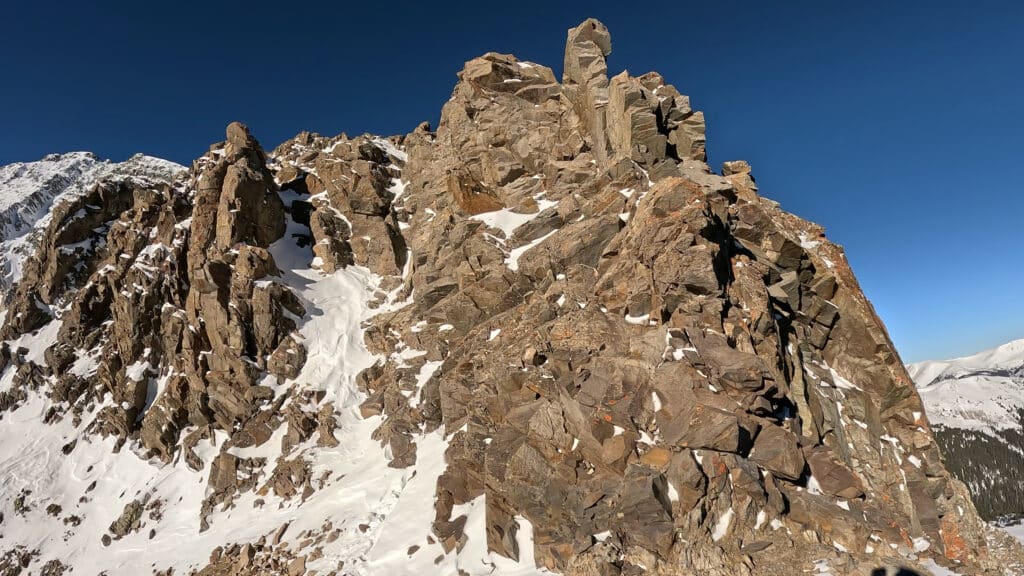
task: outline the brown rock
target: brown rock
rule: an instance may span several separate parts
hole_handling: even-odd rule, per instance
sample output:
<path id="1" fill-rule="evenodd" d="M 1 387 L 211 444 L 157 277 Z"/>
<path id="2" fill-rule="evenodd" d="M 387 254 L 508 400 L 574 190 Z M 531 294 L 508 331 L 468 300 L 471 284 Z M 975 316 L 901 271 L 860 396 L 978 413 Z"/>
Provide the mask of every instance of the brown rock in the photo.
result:
<path id="1" fill-rule="evenodd" d="M 817 481 L 823 492 L 837 497 L 850 499 L 864 496 L 863 484 L 860 478 L 828 448 L 818 447 L 809 451 L 806 456 L 808 465 L 811 473 Z"/>
<path id="2" fill-rule="evenodd" d="M 290 561 L 288 565 L 287 572 L 288 576 L 301 576 L 306 573 L 306 557 L 300 556 Z"/>

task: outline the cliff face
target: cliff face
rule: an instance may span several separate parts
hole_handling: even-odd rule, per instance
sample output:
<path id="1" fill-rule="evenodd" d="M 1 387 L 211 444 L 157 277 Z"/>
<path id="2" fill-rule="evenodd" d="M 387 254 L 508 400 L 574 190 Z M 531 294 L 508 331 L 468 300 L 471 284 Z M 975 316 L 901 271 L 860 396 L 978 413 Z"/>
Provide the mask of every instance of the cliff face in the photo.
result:
<path id="1" fill-rule="evenodd" d="M 1022 557 L 1017 546 L 981 522 L 965 490 L 944 468 L 919 396 L 842 254 L 817 228 L 761 197 L 746 162 L 726 162 L 719 176 L 706 165 L 704 116 L 658 74 L 607 76 L 611 39 L 602 23 L 591 19 L 569 31 L 561 83 L 547 67 L 492 52 L 466 63 L 436 131 L 424 124 L 405 137 L 299 135 L 269 153 L 238 123 L 184 174 L 159 182 L 140 178 L 102 179 L 84 195 L 55 207 L 8 305 L 0 362 L 0 427 L 3 469 L 16 480 L 4 486 L 5 562 L 111 573 L 292 574 L 450 573 L 679 574 L 790 574 L 802 568 L 856 575 L 891 566 L 985 574 L 1010 573 Z M 138 545 L 181 552 L 138 557 Z"/>
<path id="2" fill-rule="evenodd" d="M 39 242 L 38 236 L 53 216 L 53 210 L 60 205 L 67 204 L 84 193 L 94 184 L 103 180 L 118 180 L 130 177 L 140 183 L 166 182 L 184 168 L 171 162 L 139 154 L 121 163 L 102 161 L 89 152 L 74 152 L 65 154 L 52 154 L 37 162 L 17 163 L 0 167 L 0 289 L 6 292 L 21 279 L 23 262 L 33 255 Z"/>

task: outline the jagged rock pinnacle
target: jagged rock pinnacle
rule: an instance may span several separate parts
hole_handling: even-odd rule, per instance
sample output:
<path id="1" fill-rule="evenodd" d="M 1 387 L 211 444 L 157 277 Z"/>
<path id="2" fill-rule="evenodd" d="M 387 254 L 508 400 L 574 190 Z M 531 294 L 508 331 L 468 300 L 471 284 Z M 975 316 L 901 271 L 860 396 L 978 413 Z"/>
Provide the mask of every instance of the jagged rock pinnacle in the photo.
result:
<path id="1" fill-rule="evenodd" d="M 605 25 L 595 19 L 591 18 L 568 31 L 564 59 L 563 84 L 578 84 L 585 85 L 591 79 L 598 76 L 607 74 L 606 57 L 611 54 L 611 37 Z"/>

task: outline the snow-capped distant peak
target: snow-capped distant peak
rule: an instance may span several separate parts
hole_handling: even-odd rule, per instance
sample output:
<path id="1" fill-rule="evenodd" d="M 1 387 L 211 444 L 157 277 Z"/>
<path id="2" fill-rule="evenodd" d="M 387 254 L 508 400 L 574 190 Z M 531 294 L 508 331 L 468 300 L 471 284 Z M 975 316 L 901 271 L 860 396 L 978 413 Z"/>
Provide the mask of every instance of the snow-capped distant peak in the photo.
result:
<path id="1" fill-rule="evenodd" d="M 38 161 L 32 162 L 19 162 L 0 167 L 0 212 L 6 212 L 38 194 L 46 187 L 59 188 L 63 182 L 69 183 L 86 173 L 92 171 L 101 161 L 91 152 L 72 152 L 64 154 L 51 154 Z"/>
<path id="2" fill-rule="evenodd" d="M 0 290 L 5 290 L 20 278 L 21 266 L 32 245 L 32 232 L 45 226 L 53 206 L 82 194 L 98 181 L 109 178 L 132 178 L 142 183 L 167 182 L 186 168 L 173 162 L 141 154 L 137 154 L 120 163 L 101 159 L 91 152 L 79 151 L 59 154 L 50 154 L 38 161 L 15 163 L 0 167 Z"/>
<path id="3" fill-rule="evenodd" d="M 1024 407 L 1024 338 L 973 355 L 947 360 L 918 362 L 907 366 L 908 372 L 916 384 L 933 423 L 941 426 L 977 430 L 1001 430 L 1018 427 L 1020 418 L 1019 413 Z"/>
<path id="4" fill-rule="evenodd" d="M 0 231 L 0 239 L 11 238 L 11 226 L 20 227 L 33 224 L 39 215 L 46 212 L 53 201 L 64 192 L 70 192 L 88 185 L 103 177 L 114 176 L 130 176 L 154 180 L 167 180 L 186 168 L 170 161 L 137 153 L 123 162 L 113 162 L 101 159 L 91 152 L 79 151 L 59 154 L 49 154 L 40 160 L 32 162 L 18 162 L 0 167 L 0 215 L 3 227 Z"/>
<path id="5" fill-rule="evenodd" d="M 919 387 L 925 387 L 942 380 L 960 377 L 979 371 L 1010 370 L 1024 366 L 1024 339 L 1018 339 L 992 349 L 984 351 L 968 356 L 946 360 L 926 361 L 910 364 L 907 367 L 910 374 Z"/>

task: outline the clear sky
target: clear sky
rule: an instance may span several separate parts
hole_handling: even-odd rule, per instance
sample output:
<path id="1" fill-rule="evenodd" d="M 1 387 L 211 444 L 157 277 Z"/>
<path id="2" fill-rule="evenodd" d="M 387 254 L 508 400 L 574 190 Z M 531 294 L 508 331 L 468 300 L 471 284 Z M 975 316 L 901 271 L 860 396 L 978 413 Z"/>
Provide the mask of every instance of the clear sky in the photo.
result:
<path id="1" fill-rule="evenodd" d="M 1024 336 L 1024 97 L 1024 1 L 681 1 L 666 3 L 606 2 L 359 2 L 18 2 L 6 3 L 0 36 L 0 164 L 38 158 L 50 152 L 88 150 L 118 161 L 138 151 L 187 163 L 220 138 L 228 121 L 243 120 L 268 148 L 301 131 L 405 133 L 423 119 L 435 123 L 463 62 L 487 51 L 507 52 L 560 69 L 566 29 L 590 15 L 601 19 L 612 32 L 611 72 L 658 70 L 707 114 L 711 164 L 733 159 L 750 160 L 763 194 L 779 201 L 785 209 L 824 225 L 831 239 L 845 245 L 854 270 L 907 361 L 963 355 Z"/>

